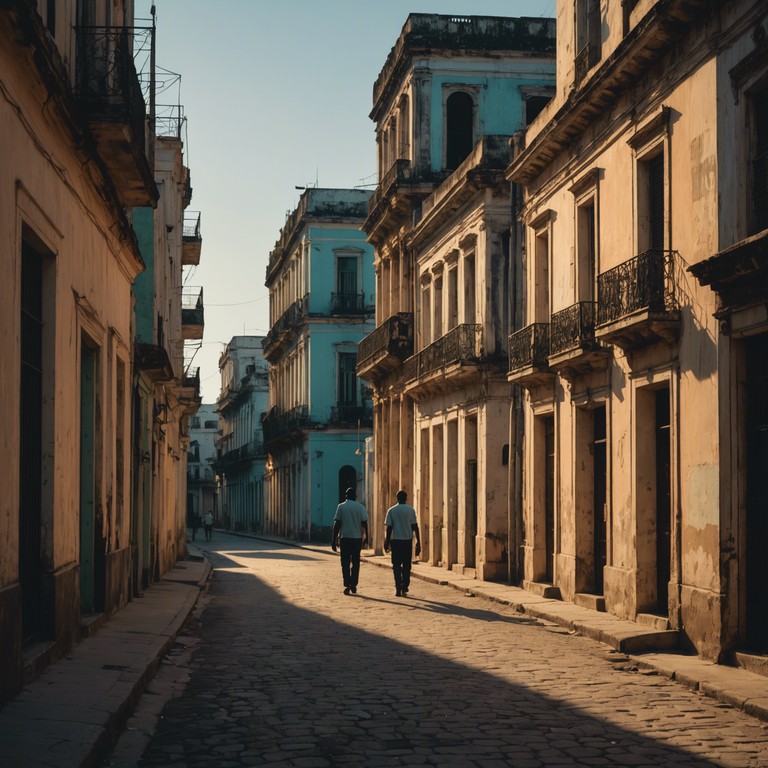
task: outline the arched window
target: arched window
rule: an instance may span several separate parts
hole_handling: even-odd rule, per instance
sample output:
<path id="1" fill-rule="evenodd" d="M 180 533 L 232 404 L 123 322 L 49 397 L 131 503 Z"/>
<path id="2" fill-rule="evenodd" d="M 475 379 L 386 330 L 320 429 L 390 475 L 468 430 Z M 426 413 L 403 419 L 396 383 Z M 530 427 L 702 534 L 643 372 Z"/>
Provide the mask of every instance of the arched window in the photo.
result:
<path id="1" fill-rule="evenodd" d="M 339 471 L 339 503 L 343 502 L 345 499 L 345 493 L 348 488 L 356 489 L 357 483 L 357 473 L 354 467 L 345 464 Z"/>
<path id="2" fill-rule="evenodd" d="M 456 169 L 472 150 L 473 142 L 474 104 L 471 96 L 467 92 L 457 91 L 449 96 L 446 103 L 446 168 L 451 171 Z"/>

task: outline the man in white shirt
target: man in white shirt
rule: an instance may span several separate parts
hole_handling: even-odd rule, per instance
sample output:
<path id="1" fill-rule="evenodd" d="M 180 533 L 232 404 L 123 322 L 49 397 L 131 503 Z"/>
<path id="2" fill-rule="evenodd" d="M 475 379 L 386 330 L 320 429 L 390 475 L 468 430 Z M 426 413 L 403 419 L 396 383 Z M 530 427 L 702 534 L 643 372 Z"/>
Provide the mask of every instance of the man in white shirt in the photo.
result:
<path id="1" fill-rule="evenodd" d="M 397 504 L 393 506 L 387 511 L 385 519 L 386 532 L 384 546 L 385 552 L 389 552 L 391 547 L 391 558 L 396 589 L 396 596 L 406 596 L 409 590 L 412 555 L 412 540 L 415 533 L 416 541 L 415 553 L 417 557 L 421 554 L 420 537 L 415 509 L 407 503 L 407 493 L 402 490 L 397 493 Z"/>
<path id="2" fill-rule="evenodd" d="M 332 548 L 335 553 L 340 545 L 341 553 L 341 564 L 344 587 L 344 594 L 356 593 L 360 566 L 360 557 L 362 547 L 367 545 L 368 535 L 368 517 L 364 506 L 356 501 L 356 491 L 352 488 L 348 488 L 345 493 L 346 500 L 338 505 L 334 518 L 332 537 Z"/>

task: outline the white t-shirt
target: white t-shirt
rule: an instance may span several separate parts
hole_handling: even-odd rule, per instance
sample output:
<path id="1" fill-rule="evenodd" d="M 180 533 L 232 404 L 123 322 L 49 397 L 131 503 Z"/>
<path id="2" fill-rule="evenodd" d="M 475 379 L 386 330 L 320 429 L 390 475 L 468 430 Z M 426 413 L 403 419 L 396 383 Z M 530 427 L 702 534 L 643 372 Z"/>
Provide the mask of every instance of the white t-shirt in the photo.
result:
<path id="1" fill-rule="evenodd" d="M 392 526 L 391 540 L 411 540 L 413 535 L 412 525 L 417 524 L 417 519 L 415 509 L 410 505 L 403 503 L 398 503 L 390 508 L 386 513 L 385 522 L 385 526 Z"/>
<path id="2" fill-rule="evenodd" d="M 340 530 L 340 538 L 349 538 L 358 539 L 362 538 L 361 522 L 369 520 L 364 506 L 353 499 L 348 499 L 338 505 L 333 521 L 338 521 L 341 523 Z"/>

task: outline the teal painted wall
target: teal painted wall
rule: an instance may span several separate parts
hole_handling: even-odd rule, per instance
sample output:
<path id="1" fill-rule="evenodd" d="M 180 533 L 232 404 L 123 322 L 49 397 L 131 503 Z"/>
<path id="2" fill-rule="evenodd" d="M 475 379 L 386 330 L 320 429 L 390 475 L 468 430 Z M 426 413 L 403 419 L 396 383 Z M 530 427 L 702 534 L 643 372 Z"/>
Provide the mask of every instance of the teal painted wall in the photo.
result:
<path id="1" fill-rule="evenodd" d="M 359 282 L 367 304 L 374 305 L 375 277 L 373 268 L 374 252 L 372 245 L 366 242 L 366 236 L 361 230 L 315 226 L 307 228 L 304 240 L 309 240 L 311 250 L 309 273 L 310 314 L 331 314 L 331 295 L 336 292 L 336 258 L 335 251 L 348 248 L 362 251 L 359 265 L 360 275 Z"/>
<path id="2" fill-rule="evenodd" d="M 469 92 L 477 95 L 477 111 L 475 144 L 482 135 L 512 135 L 523 127 L 523 108 L 522 87 L 555 86 L 555 64 L 551 63 L 530 61 L 513 64 L 515 73 L 501 70 L 491 76 L 486 73 L 472 75 L 472 63 L 462 63 L 466 73 L 460 76 L 436 75 L 431 80 L 430 143 L 430 161 L 432 170 L 439 173 L 443 168 L 443 148 L 444 114 L 443 94 L 445 86 L 467 86 Z"/>
<path id="3" fill-rule="evenodd" d="M 146 207 L 132 209 L 133 228 L 137 237 L 141 254 L 146 266 L 145 270 L 137 276 L 133 289 L 136 301 L 135 311 L 136 317 L 136 330 L 137 340 L 146 343 L 154 343 L 154 316 L 155 312 L 154 303 L 154 209 Z"/>

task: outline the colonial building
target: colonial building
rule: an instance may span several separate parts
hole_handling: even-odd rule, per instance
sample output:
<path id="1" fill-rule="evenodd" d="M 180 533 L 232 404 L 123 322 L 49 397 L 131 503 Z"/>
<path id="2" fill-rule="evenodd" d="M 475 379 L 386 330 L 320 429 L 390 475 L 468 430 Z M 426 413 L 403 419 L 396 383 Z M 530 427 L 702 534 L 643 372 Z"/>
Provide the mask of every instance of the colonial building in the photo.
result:
<path id="1" fill-rule="evenodd" d="M 509 161 L 511 136 L 533 118 L 554 94 L 554 20 L 411 14 L 374 85 L 372 118 L 376 125 L 380 182 L 371 200 L 364 227 L 376 251 L 376 330 L 360 343 L 357 372 L 373 384 L 375 393 L 375 439 L 374 546 L 382 547 L 384 513 L 401 487 L 409 493 L 419 513 L 425 561 L 488 579 L 505 577 L 508 573 L 510 418 L 511 388 L 506 379 L 506 344 L 520 306 L 522 257 L 514 233 L 513 201 L 505 173 Z"/>
<path id="2" fill-rule="evenodd" d="M 217 516 L 218 506 L 218 492 L 214 464 L 216 460 L 216 441 L 219 430 L 218 416 L 215 404 L 201 404 L 196 414 L 189 419 L 189 444 L 187 452 L 187 525 L 189 525 L 194 515 L 199 512 L 201 516 L 209 510 Z"/>
<path id="3" fill-rule="evenodd" d="M 160 195 L 157 207 L 133 210 L 133 223 L 147 268 L 137 279 L 134 287 L 136 316 L 135 324 L 134 415 L 134 450 L 132 533 L 134 591 L 138 593 L 172 567 L 185 550 L 186 530 L 188 419 L 195 414 L 201 401 L 199 369 L 190 367 L 184 344 L 202 339 L 204 320 L 202 289 L 185 286 L 184 272 L 199 264 L 201 254 L 200 213 L 187 213 L 192 193 L 189 169 L 185 166 L 181 127 L 182 118 L 174 123 L 158 123 L 159 135 L 153 134 L 155 173 Z"/>
<path id="4" fill-rule="evenodd" d="M 239 531 L 262 532 L 265 526 L 264 497 L 264 478 L 267 454 L 264 445 L 261 416 L 269 407 L 268 366 L 263 353 L 261 336 L 237 336 L 232 338 L 220 358 L 221 388 L 216 407 L 219 417 L 219 434 L 216 441 L 216 458 L 214 466 L 220 481 L 220 508 L 216 518 L 221 526 Z"/>
<path id="5" fill-rule="evenodd" d="M 281 536 L 330 541 L 333 514 L 347 487 L 357 487 L 363 473 L 363 441 L 371 432 L 372 413 L 369 389 L 356 377 L 357 343 L 373 329 L 374 297 L 373 253 L 361 229 L 371 193 L 362 190 L 310 188 L 303 193 L 297 207 L 289 216 L 269 260 L 265 284 L 269 287 L 271 328 L 263 344 L 264 354 L 270 364 L 270 408 L 263 418 L 264 439 L 269 455 L 267 466 L 267 531 Z"/>
<path id="6" fill-rule="evenodd" d="M 10 696 L 40 668 L 79 641 L 85 616 L 115 613 L 130 598 L 132 283 L 145 266 L 128 214 L 134 206 L 154 206 L 158 198 L 145 136 L 145 109 L 131 55 L 132 2 L 117 1 L 107 7 L 60 2 L 0 3 L 0 237 L 4 278 L 0 290 L 0 325 L 5 331 L 0 357 L 0 389 L 6 413 L 0 451 L 4 490 L 0 504 L 0 700 Z"/>
<path id="7" fill-rule="evenodd" d="M 524 574 L 527 587 L 678 633 L 683 644 L 714 660 L 746 646 L 766 650 L 768 619 L 765 505 L 766 324 L 765 311 L 768 60 L 765 2 L 606 2 L 558 0 L 557 95 L 521 138 L 507 176 L 527 189 L 523 211 L 528 235 L 527 326 L 509 340 L 509 380 L 526 387 L 525 418 Z"/>

